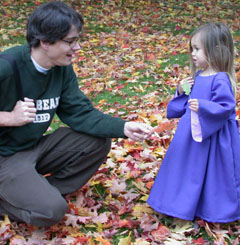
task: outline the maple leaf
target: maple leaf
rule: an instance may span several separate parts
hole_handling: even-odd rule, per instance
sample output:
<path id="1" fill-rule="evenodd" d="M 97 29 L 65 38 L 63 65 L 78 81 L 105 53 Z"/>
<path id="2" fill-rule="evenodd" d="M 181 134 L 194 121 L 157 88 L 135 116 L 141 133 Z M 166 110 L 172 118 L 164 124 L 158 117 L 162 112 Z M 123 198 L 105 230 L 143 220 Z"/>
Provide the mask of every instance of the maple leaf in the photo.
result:
<path id="1" fill-rule="evenodd" d="M 105 238 L 112 238 L 117 232 L 118 234 L 118 230 L 116 229 L 110 229 L 112 230 L 107 230 L 103 231 L 103 234 Z"/>
<path id="2" fill-rule="evenodd" d="M 118 179 L 114 179 L 111 181 L 106 182 L 109 183 L 106 185 L 110 186 L 110 190 L 112 194 L 118 194 L 124 192 L 126 192 L 126 188 L 127 186 L 125 182 L 125 181 L 120 182 L 120 180 Z"/>
<path id="3" fill-rule="evenodd" d="M 133 209 L 132 215 L 138 218 L 141 218 L 144 214 L 148 213 L 146 214 L 152 214 L 153 212 L 153 210 L 146 204 L 141 204 L 139 203 L 135 205 Z"/>
<path id="4" fill-rule="evenodd" d="M 155 177 L 154 173 L 151 172 L 146 174 L 141 178 L 145 181 L 148 181 L 154 178 Z"/>
<path id="5" fill-rule="evenodd" d="M 128 236 L 124 238 L 121 238 L 119 241 L 118 245 L 127 245 L 131 244 L 131 240 L 132 236 L 131 237 L 132 232 L 129 232 Z"/>
<path id="6" fill-rule="evenodd" d="M 92 218 L 92 220 L 94 223 L 98 223 L 98 222 L 102 223 L 102 224 L 107 222 L 108 220 L 108 216 L 106 212 L 104 213 L 99 214 L 97 213 L 95 217 Z"/>
<path id="7" fill-rule="evenodd" d="M 152 215 L 147 214 L 143 214 L 141 218 L 139 219 L 140 221 L 140 225 L 139 225 L 143 231 L 148 232 L 155 230 L 158 228 L 160 221 L 158 219 L 154 219 Z"/>
<path id="8" fill-rule="evenodd" d="M 176 125 L 175 121 L 166 121 L 168 122 L 163 122 L 158 126 L 154 127 L 153 131 L 159 133 L 160 133 L 166 130 L 171 130 L 176 127 Z"/>
<path id="9" fill-rule="evenodd" d="M 24 237 L 17 235 L 15 237 L 11 238 L 10 245 L 25 245 L 26 243 L 26 241 Z"/>
<path id="10" fill-rule="evenodd" d="M 7 215 L 4 215 L 4 217 L 3 221 L 0 221 L 0 242 L 3 241 L 7 240 L 14 236 L 15 234 L 16 233 L 12 230 L 11 229 L 11 223 Z"/>
<path id="11" fill-rule="evenodd" d="M 191 88 L 188 82 L 186 80 L 182 85 L 183 90 L 186 95 L 190 95 L 191 91 Z"/>
<path id="12" fill-rule="evenodd" d="M 154 123 L 154 122 L 158 124 L 160 124 L 161 123 L 163 118 L 162 113 L 163 115 L 162 111 L 158 111 L 160 112 L 156 112 L 152 113 L 152 114 L 149 119 L 150 119 L 150 122 Z"/>
<path id="13" fill-rule="evenodd" d="M 170 234 L 170 230 L 165 226 L 161 224 L 160 224 L 157 230 L 152 231 L 151 233 L 155 240 L 160 241 L 165 241 Z"/>
<path id="14" fill-rule="evenodd" d="M 126 227 L 130 229 L 133 228 L 134 224 L 132 220 L 128 219 L 122 219 L 124 220 L 120 220 L 118 224 L 118 226 L 119 228 Z"/>
<path id="15" fill-rule="evenodd" d="M 133 244 L 134 245 L 139 245 L 137 244 L 142 245 L 150 245 L 151 243 L 147 241 L 143 238 L 137 238 Z"/>
<path id="16" fill-rule="evenodd" d="M 99 236 L 94 239 L 99 242 L 100 242 L 101 245 L 111 245 L 111 243 L 100 236 Z"/>
<path id="17" fill-rule="evenodd" d="M 138 180 L 138 181 L 135 182 L 135 180 L 133 183 L 141 192 L 146 193 L 148 192 L 147 188 L 145 188 L 145 184 L 141 181 Z"/>
<path id="18" fill-rule="evenodd" d="M 91 218 L 92 217 L 87 217 L 77 216 L 69 214 L 66 214 L 65 217 L 67 219 L 63 222 L 67 225 L 70 225 L 75 228 L 76 227 L 80 226 L 79 225 L 79 223 L 83 223 L 84 224 L 88 223 L 88 222 Z"/>
<path id="19" fill-rule="evenodd" d="M 135 199 L 138 197 L 139 197 L 140 194 L 139 193 L 135 193 L 137 192 L 133 189 L 131 189 L 126 192 L 128 193 L 122 194 L 122 195 L 127 202 L 130 203 Z"/>
<path id="20" fill-rule="evenodd" d="M 192 243 L 195 244 L 200 245 L 204 245 L 206 241 L 205 241 L 203 237 L 201 237 L 197 239 L 195 240 L 196 239 L 192 239 Z"/>

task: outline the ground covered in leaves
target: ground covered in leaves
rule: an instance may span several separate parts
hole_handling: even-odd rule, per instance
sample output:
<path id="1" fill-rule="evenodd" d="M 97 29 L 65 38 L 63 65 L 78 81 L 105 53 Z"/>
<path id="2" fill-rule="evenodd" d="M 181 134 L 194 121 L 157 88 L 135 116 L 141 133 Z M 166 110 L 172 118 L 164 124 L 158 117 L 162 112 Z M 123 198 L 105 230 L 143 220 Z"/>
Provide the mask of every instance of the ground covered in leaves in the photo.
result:
<path id="1" fill-rule="evenodd" d="M 76 55 L 74 62 L 74 68 L 79 78 L 79 86 L 93 102 L 95 106 L 104 112 L 130 120 L 144 121 L 156 127 L 155 134 L 148 140 L 141 144 L 122 139 L 114 139 L 111 152 L 106 160 L 99 170 L 81 190 L 66 197 L 69 204 L 68 212 L 60 223 L 51 227 L 39 228 L 21 223 L 10 222 L 7 216 L 0 224 L 0 244 L 22 245 L 67 244 L 75 245 L 84 244 L 99 244 L 103 245 L 118 244 L 122 245 L 135 244 L 145 245 L 152 244 L 240 244 L 240 222 L 222 225 L 207 223 L 203 220 L 197 219 L 192 222 L 179 220 L 156 213 L 145 203 L 162 160 L 176 128 L 177 120 L 167 120 L 165 114 L 166 106 L 179 80 L 189 75 L 188 52 L 188 39 L 192 30 L 204 23 L 211 21 L 224 21 L 231 29 L 234 39 L 236 48 L 240 48 L 240 4 L 239 0 L 215 1 L 201 1 L 121 0 L 67 0 L 66 2 L 81 13 L 84 17 L 85 24 L 81 39 L 81 49 Z M 25 27 L 27 16 L 40 4 L 48 1 L 12 0 L 2 0 L 0 12 L 1 17 L 0 42 L 1 50 L 14 45 L 24 43 Z M 236 61 L 236 69 L 238 78 L 240 82 L 240 56 L 237 50 Z M 60 122 L 56 117 L 51 126 L 50 130 L 59 126 Z M 239 95 L 237 101 L 239 105 Z"/>

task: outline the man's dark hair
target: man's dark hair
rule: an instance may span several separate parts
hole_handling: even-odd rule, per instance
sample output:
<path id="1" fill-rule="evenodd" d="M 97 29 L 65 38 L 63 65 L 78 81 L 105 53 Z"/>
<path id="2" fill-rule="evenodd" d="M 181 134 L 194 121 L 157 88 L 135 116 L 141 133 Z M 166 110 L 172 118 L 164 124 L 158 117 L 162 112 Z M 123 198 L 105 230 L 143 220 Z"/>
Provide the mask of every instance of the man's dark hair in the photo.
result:
<path id="1" fill-rule="evenodd" d="M 40 40 L 53 44 L 57 41 L 63 39 L 69 32 L 73 24 L 77 29 L 80 32 L 84 23 L 82 16 L 74 10 L 67 5 L 61 2 L 54 1 L 42 5 L 33 12 L 29 18 L 27 25 L 27 33 L 26 37 L 28 42 L 31 47 L 36 47 L 40 45 Z"/>

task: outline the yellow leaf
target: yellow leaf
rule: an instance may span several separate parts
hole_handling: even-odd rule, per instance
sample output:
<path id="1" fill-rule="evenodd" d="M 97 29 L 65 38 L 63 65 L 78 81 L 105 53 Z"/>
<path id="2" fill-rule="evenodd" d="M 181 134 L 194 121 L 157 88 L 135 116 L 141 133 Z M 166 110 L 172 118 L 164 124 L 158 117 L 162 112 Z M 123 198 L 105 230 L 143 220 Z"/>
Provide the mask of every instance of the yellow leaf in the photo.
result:
<path id="1" fill-rule="evenodd" d="M 141 181 L 136 182 L 134 181 L 133 183 L 138 189 L 144 193 L 147 193 L 148 191 L 146 187 L 145 189 L 145 184 Z"/>
<path id="2" fill-rule="evenodd" d="M 0 222 L 0 227 L 1 229 L 6 226 L 11 224 L 10 219 L 9 221 L 8 215 L 5 214 L 4 216 L 4 220 Z"/>
<path id="3" fill-rule="evenodd" d="M 127 237 L 120 239 L 118 245 L 128 245 L 132 244 L 131 239 L 131 233 L 133 232 L 130 232 L 128 236 L 129 237 Z"/>
<path id="4" fill-rule="evenodd" d="M 148 195 L 144 195 L 144 196 L 140 198 L 140 200 L 145 201 L 148 199 Z"/>
<path id="5" fill-rule="evenodd" d="M 103 226 L 101 222 L 97 222 L 97 229 L 99 233 L 102 232 L 103 228 Z"/>
<path id="6" fill-rule="evenodd" d="M 95 43 L 99 42 L 99 39 L 92 39 L 91 42 Z"/>
<path id="7" fill-rule="evenodd" d="M 157 146 L 153 152 L 154 155 L 157 156 L 163 156 L 164 155 L 166 151 L 165 150 L 162 146 L 159 146 L 158 148 Z"/>
<path id="8" fill-rule="evenodd" d="M 100 181 L 91 181 L 90 184 L 92 186 L 96 185 L 100 183 Z"/>
<path id="9" fill-rule="evenodd" d="M 150 119 L 151 122 L 155 122 L 159 124 L 162 122 L 162 111 L 161 113 L 159 112 L 157 113 L 155 113 L 151 114 Z"/>
<path id="10" fill-rule="evenodd" d="M 144 215 L 142 214 L 151 214 L 153 213 L 153 209 L 149 207 L 146 203 L 142 204 L 136 204 L 133 209 L 132 215 L 138 218 L 140 218 Z"/>
<path id="11" fill-rule="evenodd" d="M 173 224 L 175 227 L 176 228 L 172 229 L 172 233 L 175 233 L 184 235 L 185 232 L 189 232 L 195 229 L 193 226 L 192 222 L 188 221 L 175 218 L 173 222 Z"/>
<path id="12" fill-rule="evenodd" d="M 104 182 L 104 186 L 107 187 L 111 187 L 113 184 L 112 180 L 107 180 Z"/>

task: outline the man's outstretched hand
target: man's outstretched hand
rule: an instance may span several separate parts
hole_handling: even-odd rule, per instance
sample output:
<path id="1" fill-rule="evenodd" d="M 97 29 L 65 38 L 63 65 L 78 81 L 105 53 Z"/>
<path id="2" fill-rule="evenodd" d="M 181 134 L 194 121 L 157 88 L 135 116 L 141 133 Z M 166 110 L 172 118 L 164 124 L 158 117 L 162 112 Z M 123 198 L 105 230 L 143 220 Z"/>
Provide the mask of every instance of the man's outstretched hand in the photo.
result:
<path id="1" fill-rule="evenodd" d="M 149 137 L 152 133 L 152 127 L 146 124 L 137 122 L 126 122 L 124 128 L 124 134 L 129 138 L 134 141 L 142 141 Z"/>

